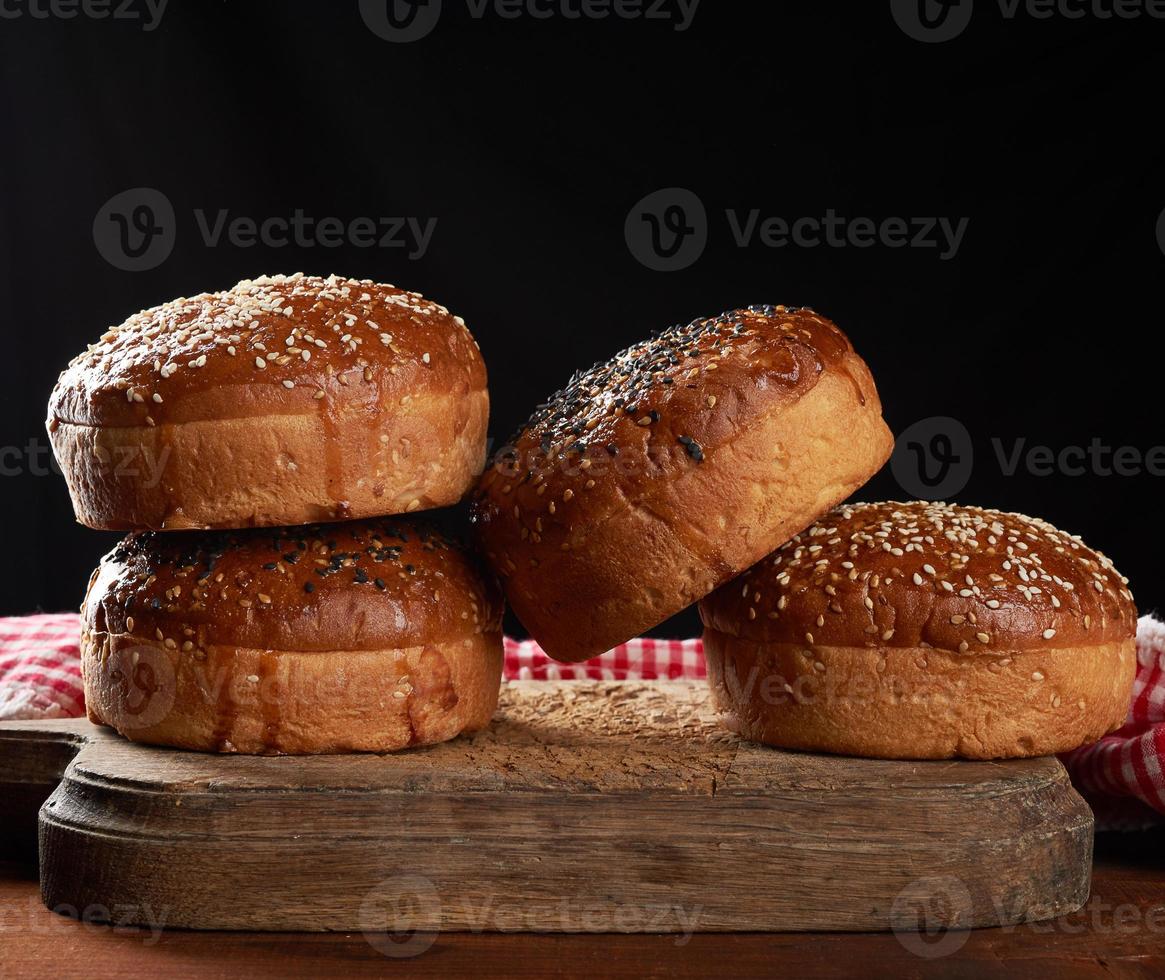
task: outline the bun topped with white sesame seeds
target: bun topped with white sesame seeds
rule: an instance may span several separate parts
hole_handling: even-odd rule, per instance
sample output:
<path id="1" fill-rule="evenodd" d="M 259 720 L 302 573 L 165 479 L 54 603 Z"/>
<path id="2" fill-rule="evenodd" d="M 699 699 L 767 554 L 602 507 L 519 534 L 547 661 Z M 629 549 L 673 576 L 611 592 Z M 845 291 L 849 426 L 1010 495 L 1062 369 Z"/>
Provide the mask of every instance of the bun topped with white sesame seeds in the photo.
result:
<path id="1" fill-rule="evenodd" d="M 568 661 L 587 660 L 661 622 L 744 569 L 866 482 L 888 458 L 894 440 L 882 420 L 877 390 L 865 364 L 838 327 L 809 309 L 756 305 L 671 328 L 581 373 L 540 408 L 486 469 L 474 497 L 473 517 L 481 544 L 518 617 L 551 656 Z"/>
<path id="2" fill-rule="evenodd" d="M 82 662 L 89 715 L 138 741 L 215 751 L 306 753 L 354 750 L 387 751 L 441 740 L 488 723 L 496 703 L 502 660 L 500 591 L 463 547 L 433 523 L 386 518 L 265 530 L 132 534 L 111 551 L 94 573 L 82 611 Z M 148 677 L 136 675 L 141 663 L 147 664 Z"/>
<path id="3" fill-rule="evenodd" d="M 888 757 L 1009 757 L 1064 752 L 1101 736 L 1124 722 L 1135 663 L 1136 611 L 1127 584 L 1106 557 L 1044 521 L 1017 514 L 928 502 L 842 505 L 700 603 L 710 680 L 727 721 L 749 738 L 786 747 Z"/>
<path id="4" fill-rule="evenodd" d="M 80 521 L 94 528 L 167 529 L 269 526 L 392 514 L 454 503 L 467 490 L 484 462 L 488 400 L 484 362 L 462 319 L 418 294 L 369 281 L 296 275 L 247 279 L 228 290 L 179 299 L 134 315 L 106 334 L 64 370 L 50 398 L 48 427 Z"/>

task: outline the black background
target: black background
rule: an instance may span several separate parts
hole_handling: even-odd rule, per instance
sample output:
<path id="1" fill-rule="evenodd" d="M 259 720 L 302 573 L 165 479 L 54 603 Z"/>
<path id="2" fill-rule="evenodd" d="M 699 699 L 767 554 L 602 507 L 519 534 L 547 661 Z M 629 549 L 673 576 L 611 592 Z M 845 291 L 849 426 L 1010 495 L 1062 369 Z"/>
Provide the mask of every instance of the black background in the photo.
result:
<path id="1" fill-rule="evenodd" d="M 1147 451 L 1160 443 L 1162 253 L 1156 227 L 1165 202 L 1160 94 L 1165 20 L 1003 18 L 996 3 L 979 0 L 967 31 L 947 43 L 922 44 L 898 30 L 887 3 L 701 2 L 689 30 L 652 20 L 470 17 L 463 0 L 447 0 L 437 29 L 414 44 L 389 44 L 367 29 L 354 2 L 170 2 L 156 31 L 127 20 L 0 18 L 3 123 L 0 311 L 3 327 L 0 445 L 10 450 L 0 484 L 3 530 L 0 614 L 77 607 L 90 569 L 115 538 L 75 525 L 62 478 L 43 473 L 45 401 L 61 367 L 107 326 L 146 306 L 269 271 L 335 272 L 418 288 L 467 318 L 490 369 L 494 437 L 502 437 L 573 371 L 668 323 L 757 301 L 811 305 L 840 323 L 872 368 L 893 430 L 937 414 L 960 419 L 974 436 L 975 467 L 958 500 L 1039 514 L 1106 551 L 1129 578 L 1143 611 L 1162 601 L 1160 479 L 1152 476 L 1002 474 L 990 439 L 1063 447 L 1097 440 Z M 723 213 L 730 208 L 777 216 L 968 217 L 967 233 L 956 256 L 943 262 L 935 249 L 735 246 Z M 240 216 L 437 217 L 432 245 L 420 260 L 392 248 L 206 246 L 193 217 L 194 208 Z M 708 210 L 710 232 L 703 256 L 683 272 L 654 272 L 635 260 L 623 238 L 626 215 L 643 195 L 672 185 L 694 190 Z M 157 269 L 124 273 L 102 259 L 93 240 L 94 215 L 113 194 L 142 185 L 164 192 L 177 212 L 176 247 Z M 904 496 L 888 468 L 858 494 L 863 499 Z M 690 610 L 658 632 L 691 635 L 698 625 Z"/>

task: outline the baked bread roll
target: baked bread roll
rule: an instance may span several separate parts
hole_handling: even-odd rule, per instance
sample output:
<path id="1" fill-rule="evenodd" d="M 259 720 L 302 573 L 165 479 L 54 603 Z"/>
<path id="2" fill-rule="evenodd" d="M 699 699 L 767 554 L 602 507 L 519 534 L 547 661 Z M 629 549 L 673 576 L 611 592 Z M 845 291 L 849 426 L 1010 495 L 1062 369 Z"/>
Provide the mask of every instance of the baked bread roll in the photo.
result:
<path id="1" fill-rule="evenodd" d="M 418 294 L 368 281 L 295 275 L 246 280 L 226 291 L 179 299 L 134 315 L 107 333 L 63 372 L 50 398 L 48 429 L 80 522 L 99 529 L 175 529 L 273 526 L 409 512 L 456 503 L 471 485 L 484 464 L 488 403 L 485 368 L 476 344 L 460 318 Z"/>
<path id="2" fill-rule="evenodd" d="M 132 534 L 107 555 L 93 575 L 82 611 L 82 666 L 89 717 L 136 741 L 196 750 L 258 754 L 297 754 L 395 750 L 442 741 L 487 725 L 496 706 L 502 669 L 501 600 L 497 587 L 454 542 L 429 525 L 399 518 L 269 530 Z"/>
<path id="3" fill-rule="evenodd" d="M 539 408 L 489 465 L 475 493 L 472 517 L 479 541 L 519 619 L 549 655 L 565 662 L 586 660 L 658 624 L 748 567 L 867 481 L 889 457 L 893 444 L 869 370 L 839 328 L 812 311 L 782 306 L 753 306 L 666 330 L 581 373 Z"/>
<path id="4" fill-rule="evenodd" d="M 1106 557 L 1046 522 L 1021 515 L 943 503 L 889 503 L 845 504 L 700 603 L 709 680 L 728 727 L 753 740 L 787 748 L 886 758 L 1004 758 L 1057 754 L 1094 741 L 1126 721 L 1135 669 L 1136 610 L 1126 582 Z"/>

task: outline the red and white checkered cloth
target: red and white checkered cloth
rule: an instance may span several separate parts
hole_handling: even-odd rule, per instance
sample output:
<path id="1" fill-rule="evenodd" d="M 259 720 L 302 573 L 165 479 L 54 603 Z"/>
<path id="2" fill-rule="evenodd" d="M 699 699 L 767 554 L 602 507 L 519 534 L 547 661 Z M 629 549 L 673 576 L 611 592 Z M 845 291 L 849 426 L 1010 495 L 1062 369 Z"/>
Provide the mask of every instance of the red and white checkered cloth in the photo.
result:
<path id="1" fill-rule="evenodd" d="M 78 614 L 63 613 L 0 618 L 0 720 L 15 720 L 78 717 L 84 714 L 84 699 L 81 677 L 79 649 L 80 622 Z"/>
<path id="2" fill-rule="evenodd" d="M 1063 757 L 1075 783 L 1093 805 L 1100 827 L 1128 829 L 1147 825 L 1165 816 L 1165 624 L 1147 615 L 1138 622 L 1138 667 L 1128 721 L 1119 731 Z M 0 720 L 74 717 L 84 713 L 78 649 L 79 617 L 75 614 L 54 614 L 0 619 Z M 534 642 L 506 639 L 504 676 L 510 680 L 637 679 L 704 679 L 705 669 L 701 640 L 635 639 L 585 664 L 563 665 L 549 659 Z"/>
<path id="3" fill-rule="evenodd" d="M 1151 616 L 1144 616 L 1138 621 L 1137 642 L 1137 670 L 1134 682 L 1132 702 L 1125 726 L 1091 745 L 1080 748 L 1062 757 L 1075 784 L 1088 799 L 1097 815 L 1098 824 L 1111 829 L 1134 829 L 1159 821 L 1165 812 L 1165 624 Z"/>

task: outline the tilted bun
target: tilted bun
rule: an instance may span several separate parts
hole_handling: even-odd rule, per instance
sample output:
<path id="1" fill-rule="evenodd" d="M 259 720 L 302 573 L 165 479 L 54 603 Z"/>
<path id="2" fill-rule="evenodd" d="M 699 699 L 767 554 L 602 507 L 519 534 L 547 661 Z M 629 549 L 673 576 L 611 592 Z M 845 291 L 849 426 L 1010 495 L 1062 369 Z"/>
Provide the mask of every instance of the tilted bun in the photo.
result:
<path id="1" fill-rule="evenodd" d="M 50 398 L 48 428 L 80 522 L 92 527 L 110 529 L 172 529 L 271 526 L 400 513 L 455 503 L 470 486 L 484 463 L 488 404 L 485 364 L 462 319 L 416 293 L 366 281 L 298 275 L 248 279 L 225 291 L 178 299 L 135 315 L 106 334 L 64 370 Z"/>
<path id="2" fill-rule="evenodd" d="M 1058 753 L 1095 740 L 1125 721 L 1135 667 L 1136 611 L 1127 584 L 1106 557 L 1040 519 L 978 508 L 925 502 L 842 505 L 700 604 L 710 682 L 728 725 L 751 739 L 790 748 L 895 758 L 1016 757 Z"/>
<path id="3" fill-rule="evenodd" d="M 550 655 L 565 662 L 591 658 L 663 621 L 750 565 L 868 480 L 888 458 L 894 441 L 881 417 L 878 395 L 868 369 L 839 328 L 810 310 L 756 305 L 672 328 L 574 376 L 568 386 L 542 405 L 486 470 L 475 493 L 473 515 L 478 538 L 519 619 Z"/>
<path id="4" fill-rule="evenodd" d="M 385 751 L 440 741 L 487 724 L 496 705 L 502 665 L 501 593 L 456 543 L 425 522 L 388 518 L 338 524 L 230 532 L 141 533 L 129 536 L 108 554 L 94 573 L 82 611 L 83 673 L 89 716 L 137 741 L 203 750 L 294 754 L 348 751 Z"/>

